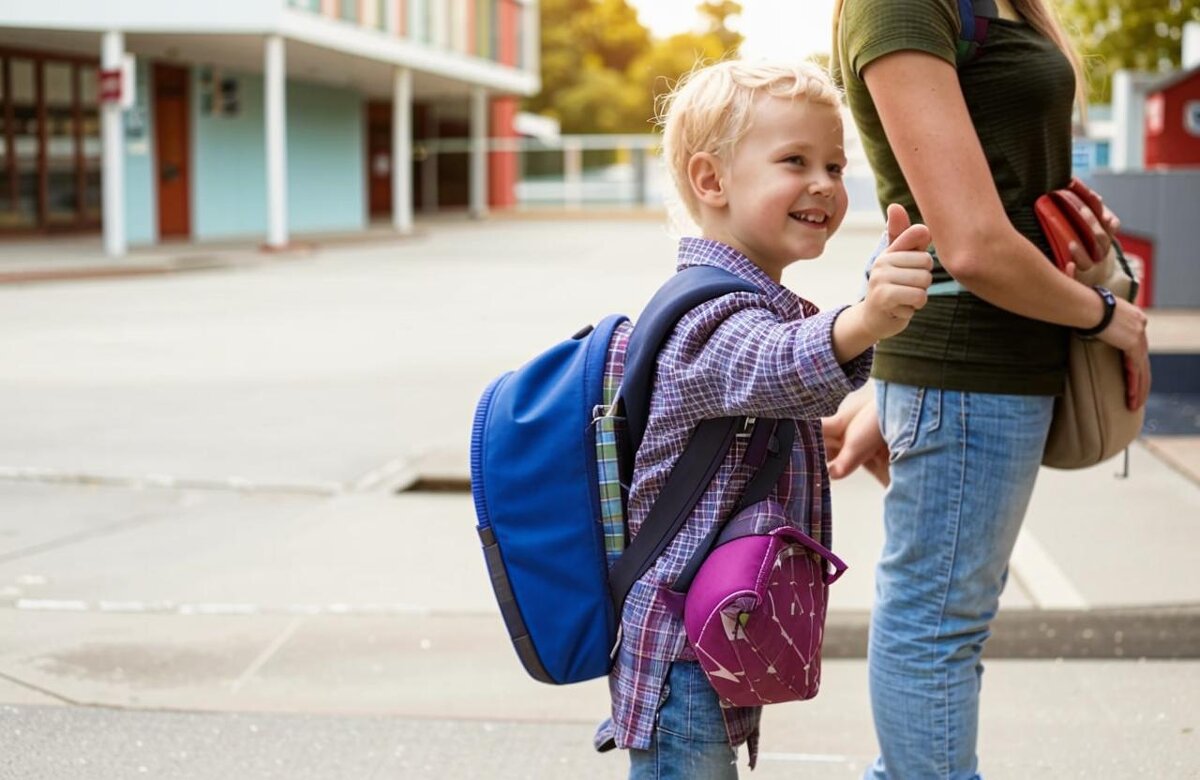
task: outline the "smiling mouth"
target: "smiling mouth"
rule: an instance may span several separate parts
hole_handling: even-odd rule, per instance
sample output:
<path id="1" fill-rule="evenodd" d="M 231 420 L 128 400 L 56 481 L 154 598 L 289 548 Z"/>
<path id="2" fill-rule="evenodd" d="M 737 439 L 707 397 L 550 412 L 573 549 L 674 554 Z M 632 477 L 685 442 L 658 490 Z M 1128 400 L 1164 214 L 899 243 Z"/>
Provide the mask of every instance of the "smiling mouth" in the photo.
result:
<path id="1" fill-rule="evenodd" d="M 799 222 L 816 227 L 824 227 L 828 220 L 828 216 L 820 212 L 790 212 L 789 217 Z"/>

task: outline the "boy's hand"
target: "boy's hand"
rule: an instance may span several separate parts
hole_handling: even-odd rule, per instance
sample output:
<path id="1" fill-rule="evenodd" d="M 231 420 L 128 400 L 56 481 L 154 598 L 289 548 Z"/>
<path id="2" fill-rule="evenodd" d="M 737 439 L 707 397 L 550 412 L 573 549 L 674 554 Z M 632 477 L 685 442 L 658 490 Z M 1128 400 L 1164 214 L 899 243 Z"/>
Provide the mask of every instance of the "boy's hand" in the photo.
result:
<path id="1" fill-rule="evenodd" d="M 863 303 L 864 324 L 876 341 L 894 335 L 904 330 L 917 310 L 923 308 L 927 301 L 927 290 L 932 281 L 932 259 L 927 249 L 932 240 L 928 228 L 923 224 L 912 225 L 904 208 L 897 204 L 890 204 L 887 211 L 887 226 L 890 245 L 876 260 L 870 272 L 866 297 Z"/>
<path id="2" fill-rule="evenodd" d="M 885 487 L 890 484 L 889 451 L 879 429 L 873 385 L 868 385 L 847 395 L 834 416 L 821 419 L 829 476 L 834 480 L 842 479 L 862 466 Z"/>
<path id="3" fill-rule="evenodd" d="M 845 309 L 835 320 L 831 336 L 833 351 L 839 364 L 845 365 L 880 340 L 903 331 L 916 311 L 924 306 L 927 300 L 927 290 L 932 280 L 932 259 L 927 249 L 931 241 L 930 232 L 925 225 L 910 225 L 907 213 L 901 205 L 893 204 L 888 207 L 888 248 L 878 256 L 871 269 L 865 299 Z"/>

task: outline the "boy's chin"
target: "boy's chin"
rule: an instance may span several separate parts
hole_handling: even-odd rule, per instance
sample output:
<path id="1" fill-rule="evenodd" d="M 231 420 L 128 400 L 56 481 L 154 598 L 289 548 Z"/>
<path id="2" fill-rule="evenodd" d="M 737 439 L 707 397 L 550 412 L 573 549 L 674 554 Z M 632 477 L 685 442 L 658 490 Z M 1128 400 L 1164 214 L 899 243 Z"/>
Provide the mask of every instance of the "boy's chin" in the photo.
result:
<path id="1" fill-rule="evenodd" d="M 793 257 L 793 262 L 799 262 L 817 259 L 824 253 L 826 243 L 822 242 L 820 246 L 814 247 L 807 247 Z"/>

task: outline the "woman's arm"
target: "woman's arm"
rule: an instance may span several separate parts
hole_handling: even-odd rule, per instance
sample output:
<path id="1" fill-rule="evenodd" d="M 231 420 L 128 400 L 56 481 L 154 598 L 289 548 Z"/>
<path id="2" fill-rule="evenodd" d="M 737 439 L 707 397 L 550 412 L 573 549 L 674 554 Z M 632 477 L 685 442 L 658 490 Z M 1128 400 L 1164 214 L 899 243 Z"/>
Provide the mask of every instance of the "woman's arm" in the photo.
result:
<path id="1" fill-rule="evenodd" d="M 866 66 L 863 75 L 893 151 L 947 271 L 968 290 L 998 307 L 1031 318 L 1080 329 L 1093 328 L 1103 317 L 1103 303 L 1094 290 L 1065 276 L 1013 227 L 1005 213 L 962 96 L 955 68 L 941 58 L 907 49 L 880 57 Z M 1138 373 L 1145 372 L 1141 403 L 1150 383 L 1145 314 L 1131 304 L 1120 299 L 1112 323 L 1098 338 L 1125 352 Z"/>

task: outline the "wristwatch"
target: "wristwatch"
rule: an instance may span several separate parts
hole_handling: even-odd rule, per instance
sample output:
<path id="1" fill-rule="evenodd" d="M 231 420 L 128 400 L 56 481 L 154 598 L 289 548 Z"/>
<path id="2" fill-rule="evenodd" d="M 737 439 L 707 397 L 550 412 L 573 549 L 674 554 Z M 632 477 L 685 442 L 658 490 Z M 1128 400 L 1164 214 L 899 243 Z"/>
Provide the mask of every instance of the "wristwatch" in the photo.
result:
<path id="1" fill-rule="evenodd" d="M 1105 287 L 1097 285 L 1093 287 L 1104 303 L 1105 309 L 1102 319 L 1098 325 L 1088 329 L 1076 329 L 1076 334 L 1080 337 L 1086 339 L 1094 338 L 1106 329 L 1112 321 L 1117 303 L 1115 295 Z"/>

